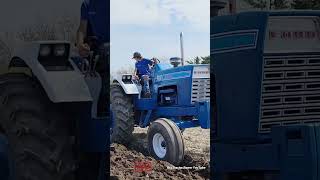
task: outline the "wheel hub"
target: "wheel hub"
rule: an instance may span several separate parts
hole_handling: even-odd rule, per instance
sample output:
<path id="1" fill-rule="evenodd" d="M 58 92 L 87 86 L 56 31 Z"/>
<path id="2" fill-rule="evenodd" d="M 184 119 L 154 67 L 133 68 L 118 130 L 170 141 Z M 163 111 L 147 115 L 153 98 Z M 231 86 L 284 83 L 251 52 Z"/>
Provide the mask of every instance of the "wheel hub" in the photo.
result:
<path id="1" fill-rule="evenodd" d="M 156 155 L 160 158 L 164 158 L 166 154 L 167 151 L 166 147 L 166 143 L 163 136 L 159 133 L 155 133 L 157 134 L 154 134 L 152 142 L 153 146 L 153 149 Z"/>

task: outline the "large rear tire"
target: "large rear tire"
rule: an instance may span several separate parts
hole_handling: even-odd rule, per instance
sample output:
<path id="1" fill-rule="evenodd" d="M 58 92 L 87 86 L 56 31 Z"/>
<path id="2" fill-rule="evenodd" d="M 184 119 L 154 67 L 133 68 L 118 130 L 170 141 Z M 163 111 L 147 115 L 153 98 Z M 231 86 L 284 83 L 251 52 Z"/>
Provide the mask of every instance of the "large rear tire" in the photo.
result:
<path id="1" fill-rule="evenodd" d="M 110 100 L 111 98 L 111 107 L 113 114 L 113 124 L 111 138 L 111 142 L 115 142 L 123 144 L 128 144 L 132 138 L 132 134 L 134 129 L 134 114 L 132 98 L 128 95 L 126 95 L 122 88 L 119 84 L 112 84 L 111 87 Z"/>
<path id="2" fill-rule="evenodd" d="M 14 175 L 16 180 L 71 180 L 75 179 L 75 156 L 73 152 L 74 137 L 70 136 L 69 125 L 70 121 L 59 111 L 57 106 L 50 101 L 46 94 L 37 81 L 21 74 L 7 74 L 0 76 L 0 125 L 2 130 L 7 137 L 11 154 L 14 170 Z"/>

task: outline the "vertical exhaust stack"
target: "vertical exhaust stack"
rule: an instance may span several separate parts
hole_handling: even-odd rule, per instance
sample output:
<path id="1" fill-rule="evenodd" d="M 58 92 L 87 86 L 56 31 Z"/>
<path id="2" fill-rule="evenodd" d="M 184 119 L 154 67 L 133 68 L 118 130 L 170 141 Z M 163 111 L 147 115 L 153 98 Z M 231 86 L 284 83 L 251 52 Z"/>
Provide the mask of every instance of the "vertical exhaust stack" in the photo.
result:
<path id="1" fill-rule="evenodd" d="M 183 32 L 181 32 L 180 35 L 180 41 L 181 55 L 181 65 L 184 66 L 184 54 L 183 39 Z"/>

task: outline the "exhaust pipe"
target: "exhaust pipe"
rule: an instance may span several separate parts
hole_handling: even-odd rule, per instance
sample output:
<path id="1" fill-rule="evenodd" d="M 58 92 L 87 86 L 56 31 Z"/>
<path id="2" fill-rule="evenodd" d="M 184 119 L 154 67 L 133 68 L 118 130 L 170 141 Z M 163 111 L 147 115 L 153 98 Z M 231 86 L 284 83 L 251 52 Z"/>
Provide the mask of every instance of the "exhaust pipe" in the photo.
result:
<path id="1" fill-rule="evenodd" d="M 181 56 L 181 65 L 184 66 L 184 55 L 183 40 L 183 34 L 181 31 L 180 36 L 180 42 Z"/>

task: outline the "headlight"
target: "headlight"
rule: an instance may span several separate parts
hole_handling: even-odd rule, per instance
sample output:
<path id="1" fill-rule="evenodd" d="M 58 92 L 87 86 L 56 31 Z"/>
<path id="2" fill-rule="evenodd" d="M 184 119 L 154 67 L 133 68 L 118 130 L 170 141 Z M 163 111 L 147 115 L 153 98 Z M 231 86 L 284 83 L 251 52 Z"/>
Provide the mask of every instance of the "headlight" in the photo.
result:
<path id="1" fill-rule="evenodd" d="M 54 55 L 57 56 L 64 56 L 66 52 L 66 48 L 65 45 L 55 45 L 54 48 Z"/>
<path id="2" fill-rule="evenodd" d="M 45 57 L 45 56 L 49 56 L 51 52 L 51 49 L 49 45 L 42 45 L 40 48 L 40 56 Z"/>

